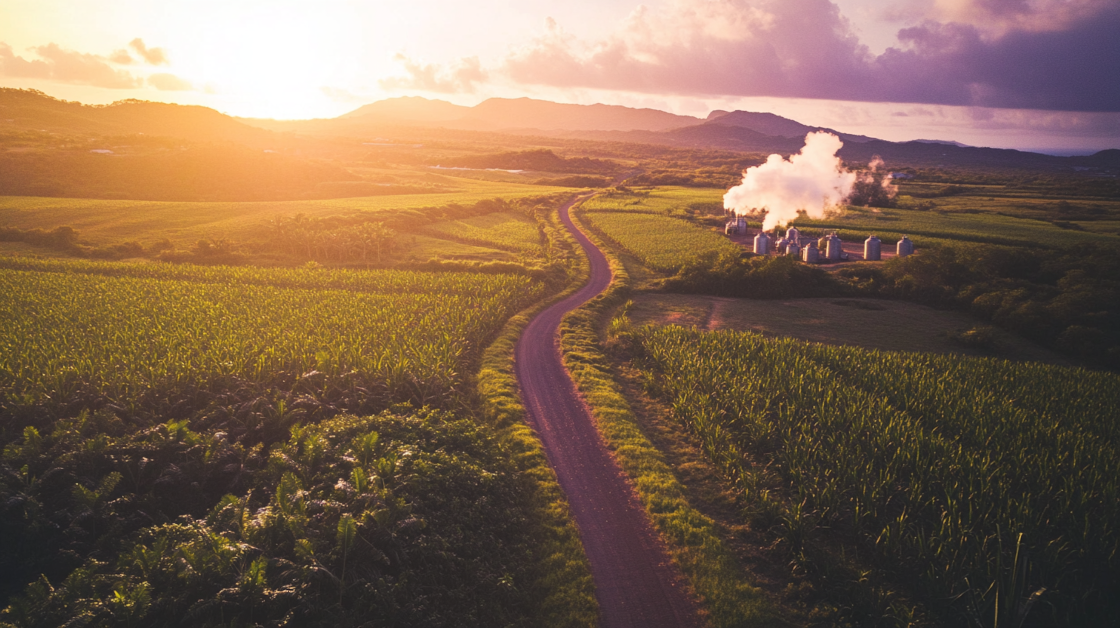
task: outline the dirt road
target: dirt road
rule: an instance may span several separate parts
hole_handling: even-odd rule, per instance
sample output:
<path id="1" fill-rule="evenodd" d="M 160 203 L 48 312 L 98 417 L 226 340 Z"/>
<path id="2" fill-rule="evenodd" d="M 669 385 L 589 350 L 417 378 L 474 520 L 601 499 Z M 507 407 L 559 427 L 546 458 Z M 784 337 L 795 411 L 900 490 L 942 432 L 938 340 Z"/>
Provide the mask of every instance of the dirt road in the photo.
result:
<path id="1" fill-rule="evenodd" d="M 605 628 L 637 627 L 648 628 L 697 626 L 696 609 L 684 589 L 681 576 L 670 562 L 646 514 L 620 468 L 609 453 L 587 409 L 577 393 L 573 381 L 561 362 L 558 328 L 563 315 L 596 296 L 610 284 L 611 274 L 606 258 L 572 223 L 568 216 L 570 204 L 559 212 L 564 223 L 579 241 L 590 260 L 590 280 L 582 289 L 538 315 L 525 330 L 516 348 L 517 376 L 530 420 L 568 498 L 591 568 Z"/>

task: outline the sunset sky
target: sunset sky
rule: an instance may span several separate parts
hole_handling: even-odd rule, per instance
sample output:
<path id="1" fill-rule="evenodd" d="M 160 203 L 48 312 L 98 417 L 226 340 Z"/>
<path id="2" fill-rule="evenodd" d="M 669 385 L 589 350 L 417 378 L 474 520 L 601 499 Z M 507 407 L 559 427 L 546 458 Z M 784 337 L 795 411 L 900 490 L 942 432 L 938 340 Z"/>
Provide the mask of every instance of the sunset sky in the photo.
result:
<path id="1" fill-rule="evenodd" d="M 291 118 L 332 117 L 387 96 L 417 95 L 471 105 L 493 96 L 651 107 L 703 117 L 714 108 L 771 111 L 806 123 L 895 140 L 933 138 L 990 146 L 1081 152 L 1120 147 L 1120 0 L 655 0 L 643 5 L 631 0 L 412 1 L 294 0 L 0 0 L 0 86 L 34 88 L 64 99 L 100 104 L 128 98 L 206 105 L 237 116 Z"/>

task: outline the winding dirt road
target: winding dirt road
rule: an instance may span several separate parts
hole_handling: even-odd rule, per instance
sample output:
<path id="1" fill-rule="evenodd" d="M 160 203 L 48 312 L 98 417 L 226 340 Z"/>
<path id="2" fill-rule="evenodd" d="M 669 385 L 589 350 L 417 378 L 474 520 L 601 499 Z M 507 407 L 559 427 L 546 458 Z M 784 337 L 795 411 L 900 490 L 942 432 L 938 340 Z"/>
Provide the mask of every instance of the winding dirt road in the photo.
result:
<path id="1" fill-rule="evenodd" d="M 568 499 L 590 563 L 603 623 L 606 628 L 697 627 L 697 611 L 681 583 L 683 579 L 670 561 L 632 487 L 608 450 L 561 359 L 558 328 L 563 316 L 608 288 L 612 275 L 603 253 L 571 222 L 568 212 L 577 199 L 560 210 L 561 219 L 580 243 L 590 261 L 590 281 L 579 291 L 542 312 L 527 326 L 516 348 L 516 370 L 531 426 L 536 430 L 549 460 Z"/>

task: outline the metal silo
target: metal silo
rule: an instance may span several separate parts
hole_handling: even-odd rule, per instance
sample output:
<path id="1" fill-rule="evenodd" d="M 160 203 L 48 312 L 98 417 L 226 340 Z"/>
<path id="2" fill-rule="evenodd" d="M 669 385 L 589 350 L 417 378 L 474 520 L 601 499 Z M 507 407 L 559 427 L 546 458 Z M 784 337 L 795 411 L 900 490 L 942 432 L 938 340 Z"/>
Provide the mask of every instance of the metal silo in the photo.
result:
<path id="1" fill-rule="evenodd" d="M 830 261 L 838 261 L 841 259 L 842 249 L 842 240 L 834 233 L 827 237 L 826 252 L 826 258 Z"/>
<path id="2" fill-rule="evenodd" d="M 896 255 L 899 257 L 904 257 L 913 254 L 914 250 L 914 246 L 907 236 L 903 236 L 898 242 L 896 246 Z"/>
<path id="3" fill-rule="evenodd" d="M 770 237 L 764 232 L 760 232 L 754 239 L 754 254 L 765 255 L 769 253 L 769 245 Z"/>
<path id="4" fill-rule="evenodd" d="M 786 238 L 788 241 L 800 245 L 800 233 L 798 229 L 794 227 L 790 227 L 787 231 Z"/>
<path id="5" fill-rule="evenodd" d="M 881 240 L 875 235 L 870 235 L 864 243 L 864 259 L 870 261 L 877 261 L 881 259 Z"/>
<path id="6" fill-rule="evenodd" d="M 799 256 L 800 248 L 796 241 L 790 241 L 786 246 L 786 254 L 787 254 L 796 258 Z"/>
<path id="7" fill-rule="evenodd" d="M 778 254 L 784 254 L 789 243 L 789 241 L 785 238 L 779 238 L 775 244 L 775 249 Z"/>
<path id="8" fill-rule="evenodd" d="M 803 262 L 813 264 L 819 263 L 819 250 L 817 247 L 816 243 L 810 242 L 806 247 L 802 249 L 801 256 Z"/>

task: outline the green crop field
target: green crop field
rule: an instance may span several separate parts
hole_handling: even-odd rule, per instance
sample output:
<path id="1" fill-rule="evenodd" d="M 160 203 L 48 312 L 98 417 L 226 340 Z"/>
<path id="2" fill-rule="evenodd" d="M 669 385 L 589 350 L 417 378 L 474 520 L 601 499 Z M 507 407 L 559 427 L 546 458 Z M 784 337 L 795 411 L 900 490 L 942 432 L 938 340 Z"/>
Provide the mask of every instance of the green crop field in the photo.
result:
<path id="1" fill-rule="evenodd" d="M 914 579 L 927 602 L 948 616 L 1001 626 L 1017 616 L 1021 602 L 1045 587 L 1032 617 L 1048 625 L 1087 625 L 1116 616 L 1120 565 L 1120 425 L 1115 418 L 1120 402 L 1120 376 L 1041 364 L 911 353 L 889 353 L 765 338 L 755 333 L 707 332 L 665 326 L 637 331 L 649 387 L 671 404 L 675 418 L 695 433 L 709 457 L 730 476 L 751 508 L 764 513 L 774 500 L 756 470 L 768 467 L 784 483 L 791 506 L 782 523 L 786 543 L 796 553 L 812 545 L 815 526 L 823 526 L 872 551 L 889 578 Z"/>
<path id="2" fill-rule="evenodd" d="M 666 214 L 671 211 L 684 209 L 694 205 L 703 205 L 709 207 L 716 205 L 722 206 L 722 197 L 726 190 L 713 188 L 657 187 L 653 188 L 637 188 L 629 192 L 608 192 L 597 196 L 582 204 L 581 210 L 587 212 L 629 212 Z"/>
<path id="3" fill-rule="evenodd" d="M 586 220 L 594 228 L 599 230 L 607 237 L 635 256 L 652 269 L 663 271 L 674 271 L 690 259 L 705 253 L 726 251 L 736 253 L 741 249 L 721 234 L 702 228 L 683 220 L 659 215 L 618 212 L 597 212 L 585 214 Z"/>
<path id="4" fill-rule="evenodd" d="M 302 214 L 312 217 L 350 215 L 454 204 L 470 205 L 486 199 L 499 198 L 510 200 L 570 191 L 565 188 L 457 179 L 462 191 L 438 194 L 409 194 L 323 200 L 260 202 L 170 202 L 33 197 L 0 197 L 0 226 L 24 229 L 50 229 L 60 226 L 70 226 L 81 232 L 83 237 L 96 244 L 127 240 L 142 240 L 168 238 L 174 241 L 193 241 L 203 237 L 229 237 L 240 239 L 256 235 L 265 221 L 276 216 Z"/>
<path id="5" fill-rule="evenodd" d="M 286 617 L 311 626 L 345 625 L 373 615 L 399 625 L 436 625 L 444 612 L 478 625 L 499 625 L 530 613 L 537 595 L 527 584 L 539 580 L 533 558 L 544 541 L 529 507 L 531 489 L 490 433 L 451 411 L 461 409 L 472 361 L 510 315 L 543 296 L 542 284 L 520 275 L 211 267 L 8 258 L 0 262 L 0 520 L 1 624 L 43 627 L 77 622 L 108 625 L 180 622 L 257 625 Z"/>
<path id="6" fill-rule="evenodd" d="M 847 207 L 843 213 L 817 220 L 801 218 L 795 222 L 796 226 L 812 232 L 818 230 L 840 230 L 843 238 L 846 234 L 861 239 L 873 233 L 887 240 L 895 240 L 902 235 L 908 235 L 918 244 L 934 242 L 974 242 L 1021 246 L 1075 246 L 1081 243 L 1120 244 L 1120 235 L 1063 229 L 1045 221 L 1003 215 L 993 212 L 968 213 L 956 212 L 945 213 L 899 209 L 874 209 Z"/>
<path id="7" fill-rule="evenodd" d="M 263 384 L 288 374 L 315 371 L 332 380 L 352 375 L 371 387 L 369 397 L 433 400 L 441 398 L 457 383 L 461 358 L 479 347 L 506 317 L 540 294 L 540 288 L 524 277 L 501 275 L 432 275 L 420 273 L 239 269 L 208 269 L 150 264 L 115 267 L 111 264 L 41 262 L 29 261 L 23 266 L 40 270 L 1 270 L 0 281 L 6 298 L 0 306 L 0 390 L 23 406 L 36 406 L 54 399 L 68 403 L 69 393 L 80 389 L 105 395 L 119 403 L 135 403 L 145 395 L 171 394 L 179 388 L 232 377 Z"/>
<path id="8" fill-rule="evenodd" d="M 426 229 L 426 233 L 442 238 L 446 238 L 519 253 L 539 256 L 542 252 L 542 237 L 536 222 L 521 214 L 509 212 L 496 212 L 496 213 L 460 220 L 435 223 Z"/>

